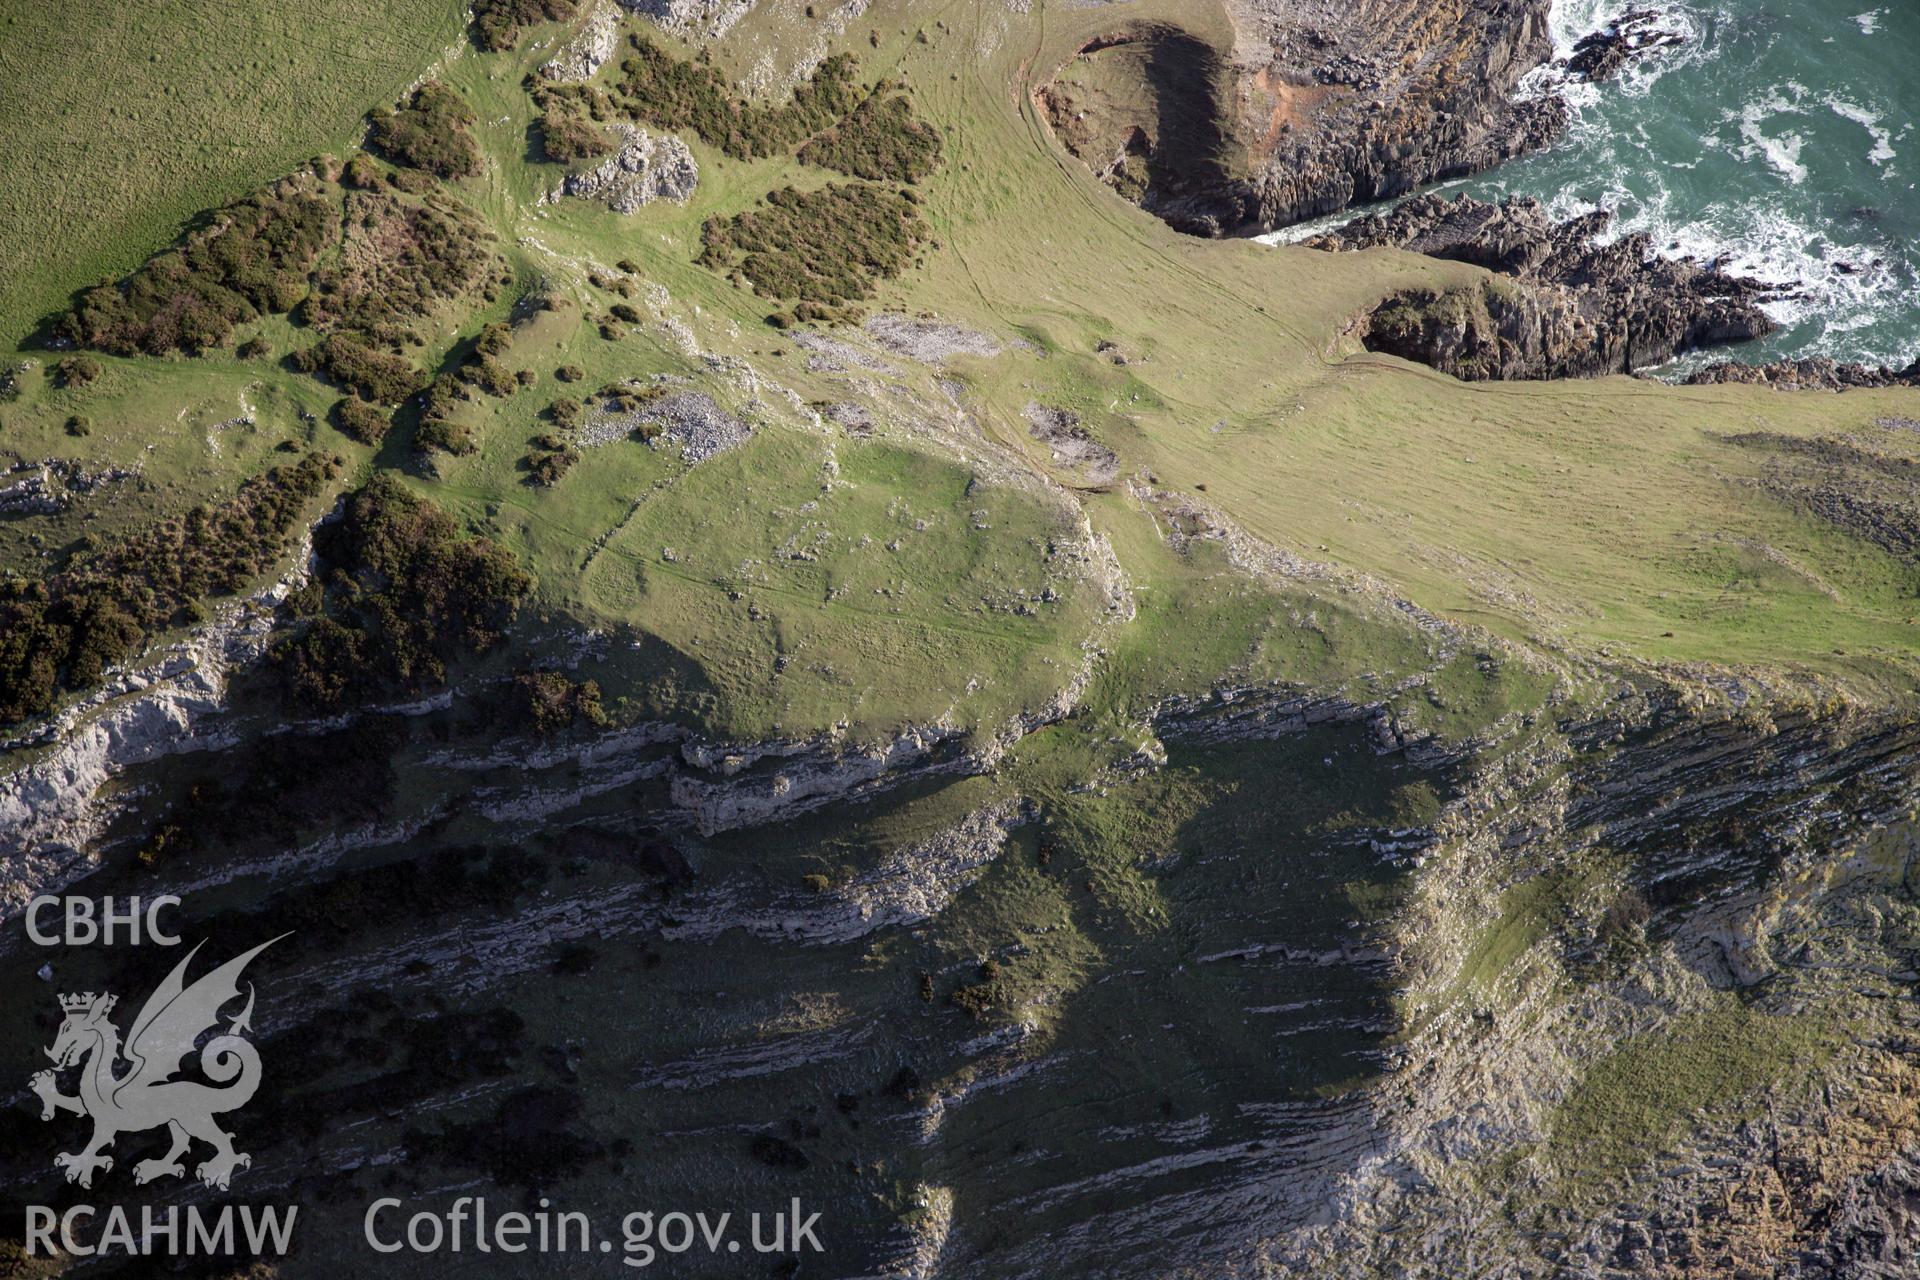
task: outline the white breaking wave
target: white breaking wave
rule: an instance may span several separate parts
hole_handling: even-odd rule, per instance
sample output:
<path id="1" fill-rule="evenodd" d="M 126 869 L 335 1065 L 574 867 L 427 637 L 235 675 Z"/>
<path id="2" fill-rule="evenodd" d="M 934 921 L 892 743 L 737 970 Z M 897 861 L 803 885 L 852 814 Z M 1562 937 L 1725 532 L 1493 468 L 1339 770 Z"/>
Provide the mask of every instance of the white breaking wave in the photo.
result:
<path id="1" fill-rule="evenodd" d="M 1672 158 L 1670 140 L 1649 140 L 1642 117 L 1613 108 L 1621 99 L 1643 96 L 1671 72 L 1692 68 L 1688 78 L 1748 76 L 1750 64 L 1726 65 L 1721 47 L 1731 34 L 1753 30 L 1754 5 L 1726 0 L 1683 0 L 1665 12 L 1662 25 L 1684 34 L 1684 47 L 1658 50 L 1629 64 L 1621 80 L 1601 86 L 1558 86 L 1575 110 L 1568 135 L 1555 150 L 1592 156 L 1601 172 L 1590 171 L 1568 189 L 1540 191 L 1555 219 L 1569 218 L 1600 208 L 1615 214 L 1608 238 L 1644 231 L 1661 256 L 1689 256 L 1786 289 L 1789 294 L 1763 307 L 1783 330 L 1797 330 L 1791 353 L 1901 364 L 1912 357 L 1910 330 L 1892 343 L 1866 336 L 1905 298 L 1908 312 L 1916 292 L 1913 253 L 1876 231 L 1871 217 L 1838 222 L 1814 189 L 1831 180 L 1833 128 L 1819 119 L 1838 117 L 1866 131 L 1866 158 L 1888 182 L 1901 145 L 1915 132 L 1914 122 L 1861 105 L 1884 101 L 1859 90 L 1816 93 L 1794 78 L 1745 92 L 1746 104 L 1723 114 L 1700 140 L 1703 148 L 1740 160 L 1748 175 L 1701 204 L 1699 189 L 1677 200 L 1661 172 L 1693 170 L 1699 161 Z M 1564 57 L 1579 38 L 1618 19 L 1636 0 L 1556 0 L 1550 22 L 1557 53 Z M 1523 169 L 1453 186 L 1524 191 L 1530 185 Z M 1880 7 L 1853 19 L 1869 35 L 1886 30 L 1889 10 Z M 1761 38 L 1770 49 L 1793 37 L 1784 28 Z M 1785 195 L 1781 184 L 1817 197 Z"/>
<path id="2" fill-rule="evenodd" d="M 1704 15 L 1678 3 L 1635 25 L 1634 31 L 1648 36 L 1675 37 L 1679 43 L 1647 50 L 1633 59 L 1604 86 L 1571 79 L 1559 64 L 1571 57 L 1578 42 L 1586 36 L 1612 28 L 1629 13 L 1645 14 L 1642 0 L 1558 0 L 1550 9 L 1549 32 L 1554 51 L 1553 61 L 1529 74 L 1521 84 L 1521 97 L 1557 93 L 1568 103 L 1577 122 L 1583 110 L 1599 103 L 1604 94 L 1617 93 L 1632 97 L 1645 96 L 1664 75 L 1703 60 L 1706 55 L 1701 38 Z"/>
<path id="3" fill-rule="evenodd" d="M 1882 166 L 1897 157 L 1890 131 L 1882 126 L 1881 117 L 1869 109 L 1840 98 L 1829 96 L 1822 100 L 1836 115 L 1860 125 L 1867 131 L 1874 144 L 1867 157 L 1875 165 Z"/>
<path id="4" fill-rule="evenodd" d="M 1799 185 L 1807 179 L 1809 171 L 1800 160 L 1805 141 L 1798 132 L 1784 131 L 1775 136 L 1763 131 L 1762 126 L 1780 115 L 1805 115 L 1804 109 L 1798 105 L 1797 99 L 1805 95 L 1804 87 L 1795 84 L 1784 87 L 1795 93 L 1795 100 L 1790 100 L 1778 88 L 1762 100 L 1746 104 L 1738 115 L 1739 132 L 1749 145 L 1741 151 L 1746 158 L 1761 157 L 1792 184 Z"/>
<path id="5" fill-rule="evenodd" d="M 1602 241 L 1607 243 L 1633 233 L 1647 233 L 1653 251 L 1665 257 L 1687 257 L 1717 263 L 1730 273 L 1792 290 L 1791 295 L 1767 302 L 1762 309 L 1785 328 L 1815 316 L 1827 316 L 1827 332 L 1838 335 L 1873 324 L 1873 305 L 1882 291 L 1898 284 L 1891 267 L 1871 244 L 1835 243 L 1825 232 L 1775 208 L 1720 201 L 1690 216 L 1675 210 L 1671 194 L 1662 186 L 1643 199 L 1616 181 L 1596 199 L 1581 199 L 1563 192 L 1545 203 L 1553 219 L 1562 221 L 1605 208 L 1615 215 Z M 1807 348 L 1808 354 L 1828 354 L 1824 344 L 1817 341 Z"/>

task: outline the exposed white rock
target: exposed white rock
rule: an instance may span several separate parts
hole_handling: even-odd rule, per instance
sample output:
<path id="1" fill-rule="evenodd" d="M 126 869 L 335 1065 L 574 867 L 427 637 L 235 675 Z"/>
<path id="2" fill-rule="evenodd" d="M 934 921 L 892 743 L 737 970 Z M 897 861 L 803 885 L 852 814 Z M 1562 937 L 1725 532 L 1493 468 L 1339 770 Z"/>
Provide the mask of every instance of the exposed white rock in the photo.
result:
<path id="1" fill-rule="evenodd" d="M 700 392 L 687 391 L 667 396 L 644 405 L 635 416 L 638 423 L 656 425 L 661 429 L 654 442 L 668 441 L 679 445 L 687 462 L 698 463 L 743 444 L 752 435 L 752 429 L 741 419 L 723 410 L 712 397 Z"/>
<path id="2" fill-rule="evenodd" d="M 65 504 L 55 495 L 48 468 L 41 466 L 30 470 L 23 478 L 0 488 L 0 514 L 34 515 L 58 513 Z"/>
<path id="3" fill-rule="evenodd" d="M 113 810 L 113 803 L 101 792 L 126 767 L 168 755 L 223 746 L 229 739 L 204 730 L 203 722 L 225 709 L 230 675 L 258 660 L 269 643 L 276 605 L 307 579 L 311 552 L 310 531 L 293 553 L 291 569 L 276 582 L 221 610 L 215 618 L 160 654 L 115 672 L 104 686 L 21 737 L 0 743 L 0 751 L 26 761 L 0 778 L 0 918 L 10 918 L 32 895 L 56 891 L 83 875 L 91 864 L 85 848 Z M 28 748 L 47 748 L 29 760 Z"/>
<path id="4" fill-rule="evenodd" d="M 1098 441 L 1084 425 L 1079 414 L 1070 409 L 1029 402 L 1024 410 L 1032 437 L 1048 446 L 1056 466 L 1078 470 L 1084 483 L 1103 486 L 1111 483 L 1118 477 L 1118 459 L 1114 452 Z"/>
<path id="5" fill-rule="evenodd" d="M 955 826 L 914 847 L 896 853 L 879 866 L 859 876 L 838 895 L 863 933 L 882 927 L 903 927 L 924 922 L 939 914 L 958 892 L 972 883 L 1002 851 L 1010 831 L 1022 820 L 1021 806 L 1011 800 L 973 812 Z"/>
<path id="6" fill-rule="evenodd" d="M 609 127 L 622 141 L 615 152 L 593 168 L 571 172 L 547 198 L 569 197 L 601 201 L 614 211 L 628 215 L 660 199 L 684 204 L 694 194 L 698 181 L 698 165 L 686 144 L 675 136 L 651 134 L 638 126 L 618 124 Z"/>
<path id="7" fill-rule="evenodd" d="M 989 335 L 955 324 L 897 313 L 880 313 L 868 318 L 865 328 L 881 346 L 898 355 L 927 364 L 937 364 L 957 355 L 996 357 L 1002 349 L 1000 343 Z"/>
<path id="8" fill-rule="evenodd" d="M 914 1191 L 914 1213 L 909 1215 L 910 1233 L 899 1256 L 892 1265 L 890 1273 L 902 1280 L 932 1280 L 941 1273 L 941 1261 L 953 1228 L 955 1212 L 955 1196 L 950 1187 L 921 1184 Z"/>
<path id="9" fill-rule="evenodd" d="M 618 0 L 623 7 L 650 18 L 669 33 L 688 38 L 708 41 L 720 39 L 752 10 L 754 0 Z"/>
<path id="10" fill-rule="evenodd" d="M 841 750 L 823 759 L 812 759 L 758 778 L 740 777 L 716 783 L 678 775 L 670 783 L 671 799 L 686 813 L 703 835 L 771 821 L 896 780 L 897 771 L 928 764 L 937 748 L 958 739 L 960 730 L 943 727 L 910 728 L 883 745 Z"/>

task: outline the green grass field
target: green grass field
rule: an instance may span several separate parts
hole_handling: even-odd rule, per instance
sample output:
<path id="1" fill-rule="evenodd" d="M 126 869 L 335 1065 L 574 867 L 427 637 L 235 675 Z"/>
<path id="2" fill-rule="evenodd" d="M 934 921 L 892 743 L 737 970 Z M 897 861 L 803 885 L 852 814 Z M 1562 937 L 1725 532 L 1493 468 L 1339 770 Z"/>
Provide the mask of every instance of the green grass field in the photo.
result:
<path id="1" fill-rule="evenodd" d="M 532 106 L 520 83 L 565 34 L 548 27 L 511 55 L 460 54 L 441 73 L 476 108 L 487 171 L 455 189 L 493 224 L 521 286 L 556 290 L 571 306 L 521 330 L 507 363 L 534 371 L 535 385 L 474 408 L 478 453 L 440 461 L 419 483 L 526 556 L 546 605 L 590 626 L 634 625 L 712 665 L 699 719 L 737 733 L 814 728 L 844 719 L 850 695 L 867 730 L 950 712 L 964 683 L 979 678 L 997 717 L 1063 685 L 1097 614 L 1072 596 L 1034 618 L 977 618 L 989 578 L 1043 585 L 1037 530 L 1065 518 L 1008 487 L 996 528 L 973 531 L 959 489 L 1019 470 L 1073 490 L 1080 481 L 1026 433 L 1026 404 L 1072 408 L 1129 477 L 1198 496 L 1249 536 L 1335 569 L 1335 578 L 1279 583 L 1165 544 L 1161 513 L 1120 486 L 1077 499 L 1138 591 L 1131 625 L 1106 636 L 1099 697 L 1134 711 L 1170 691 L 1199 692 L 1225 674 L 1332 686 L 1427 668 L 1432 646 L 1379 612 L 1394 596 L 1544 655 L 1732 667 L 1877 700 L 1912 688 L 1915 570 L 1880 548 L 1819 521 L 1759 487 L 1768 456 L 1727 439 L 1757 428 L 1793 436 L 1852 431 L 1891 453 L 1903 447 L 1873 419 L 1914 410 L 1911 392 L 1792 396 L 1745 388 L 1682 389 L 1629 380 L 1475 386 L 1359 349 L 1343 325 L 1390 290 L 1473 278 L 1473 269 L 1389 251 L 1343 256 L 1183 237 L 1113 196 L 1060 147 L 1024 93 L 1101 27 L 1099 14 L 1047 7 L 1033 15 L 886 0 L 862 19 L 859 75 L 900 77 L 944 138 L 945 162 L 919 189 L 939 247 L 881 291 L 873 306 L 934 314 L 1024 346 L 931 368 L 890 357 L 884 374 L 813 371 L 790 341 L 763 325 L 769 302 L 695 264 L 702 220 L 746 210 L 775 185 L 818 185 L 826 175 L 787 157 L 739 163 L 694 139 L 702 180 L 691 202 L 618 215 L 594 204 L 540 201 L 561 170 L 530 160 Z M 359 111 L 438 61 L 454 33 L 452 10 L 415 12 L 404 30 L 351 6 L 318 29 L 380 54 L 335 61 L 290 18 L 280 38 L 175 43 L 154 63 L 155 104 L 102 104 L 129 155 L 191 148 L 182 168 L 88 166 L 109 183 L 85 195 L 123 218 L 58 216 L 93 229 L 21 252 L 21 317 L 106 268 L 133 263 L 185 215 L 348 135 Z M 261 431 L 314 434 L 369 464 L 371 455 L 300 421 L 326 394 L 283 368 L 207 360 L 116 363 L 102 387 L 60 392 L 36 382 L 0 415 L 11 448 L 123 459 L 151 444 L 149 473 L 180 500 L 229 488 L 252 462 L 245 450 L 193 453 L 165 423 L 249 384 L 282 409 Z M 760 429 L 750 448 L 692 471 L 632 441 L 603 446 L 553 490 L 530 489 L 519 469 L 563 362 L 585 369 L 584 389 L 623 377 L 686 376 Z M 755 14 L 715 49 L 717 65 L 739 77 L 805 49 L 808 25 L 774 10 Z M 47 94 L 34 118 L 73 124 L 31 132 L 26 175 L 3 199 L 59 184 L 59 148 L 80 129 L 81 105 Z M 887 408 L 882 442 L 838 441 L 804 406 L 846 397 L 856 374 Z M 619 298 L 586 282 L 622 258 L 640 266 L 644 320 L 609 342 L 595 324 Z M 220 10 L 127 17 L 87 10 L 103 41 L 222 20 Z M 897 503 L 940 516 L 914 556 L 882 551 Z M 254 59 L 327 110 L 232 93 Z M 1462 731 L 1517 704 L 1504 693 L 1427 708 Z M 837 551 L 816 563 L 776 555 L 812 521 L 831 529 Z M 446 343 L 508 313 L 509 295 L 435 335 Z M 843 469 L 847 494 L 805 509 L 827 462 Z M 58 424 L 78 410 L 114 425 L 83 442 L 64 437 Z M 944 674 L 934 683 L 886 666 L 900 652 L 923 653 Z M 233 123 L 235 144 L 200 143 L 180 122 Z M 775 678 L 774 659 L 790 650 L 823 680 Z M 1181 12 L 1206 35 L 1218 19 L 1147 0 L 1139 14 Z M 6 216 L 12 230 L 53 207 L 26 200 Z M 75 75 L 42 56 L 33 67 L 71 90 Z M 33 42 L 59 50 L 28 15 L 12 16 Z M 267 322 L 277 348 L 305 340 L 278 320 Z M 1130 354 L 1123 367 L 1095 352 L 1104 341 Z M 405 441 L 393 440 L 381 461 L 405 461 Z M 716 509 L 746 516 L 714 527 Z"/>

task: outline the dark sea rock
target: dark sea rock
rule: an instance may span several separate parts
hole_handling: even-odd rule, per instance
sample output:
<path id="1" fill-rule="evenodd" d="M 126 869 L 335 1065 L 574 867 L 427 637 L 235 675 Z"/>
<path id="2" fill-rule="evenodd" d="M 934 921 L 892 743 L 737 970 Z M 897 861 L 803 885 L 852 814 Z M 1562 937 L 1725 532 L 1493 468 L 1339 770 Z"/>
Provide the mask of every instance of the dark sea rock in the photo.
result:
<path id="1" fill-rule="evenodd" d="M 1646 8 L 1627 12 L 1607 27 L 1586 36 L 1577 42 L 1571 55 L 1564 64 L 1570 74 L 1589 82 L 1601 82 L 1612 78 L 1633 59 L 1656 49 L 1672 47 L 1682 43 L 1682 37 L 1675 33 L 1658 29 L 1657 23 L 1662 15 L 1657 9 Z"/>
<path id="2" fill-rule="evenodd" d="M 1258 162 L 1253 183 L 1256 228 L 1269 229 L 1403 194 L 1427 183 L 1476 173 L 1547 145 L 1565 129 L 1566 105 L 1554 96 L 1515 100 L 1519 80 L 1552 57 L 1547 0 L 1490 0 L 1437 13 L 1432 5 L 1407 5 L 1401 0 L 1366 0 L 1337 7 L 1259 0 L 1235 6 L 1273 49 L 1270 62 L 1242 80 Z"/>

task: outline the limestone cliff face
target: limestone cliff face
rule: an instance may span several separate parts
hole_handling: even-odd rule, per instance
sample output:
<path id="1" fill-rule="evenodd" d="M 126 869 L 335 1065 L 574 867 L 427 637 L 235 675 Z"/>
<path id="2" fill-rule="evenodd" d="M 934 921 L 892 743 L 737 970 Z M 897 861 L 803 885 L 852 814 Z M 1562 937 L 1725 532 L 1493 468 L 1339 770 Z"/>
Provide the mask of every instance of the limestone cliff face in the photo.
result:
<path id="1" fill-rule="evenodd" d="M 296 1078 L 247 1119 L 260 1186 L 304 1197 L 317 1171 L 438 1160 L 436 1108 L 513 1106 L 525 1084 L 638 1110 L 578 1123 L 576 1187 L 612 1177 L 631 1196 L 726 1195 L 743 1178 L 827 1210 L 836 1226 L 825 1274 L 944 1277 L 1404 1275 L 1403 1239 L 1445 1273 L 1612 1278 L 1731 1273 L 1821 1275 L 1908 1266 L 1916 1206 L 1914 1062 L 1902 1011 L 1920 941 L 1902 821 L 1920 795 L 1920 740 L 1912 726 L 1826 707 L 1779 714 L 1703 709 L 1679 686 L 1617 678 L 1605 712 L 1509 724 L 1470 750 L 1396 732 L 1382 711 L 1285 688 L 1171 702 L 1150 723 L 1158 748 L 1076 787 L 1076 794 L 1151 795 L 1162 772 L 1295 778 L 1288 806 L 1241 805 L 1226 791 L 1191 820 L 1201 835 L 1163 845 L 1130 828 L 1127 866 L 1167 914 L 1137 927 L 1088 908 L 1057 807 L 933 736 L 873 752 L 810 742 L 710 745 L 646 728 L 551 745 L 473 736 L 460 702 L 401 714 L 387 750 L 404 781 L 378 818 L 274 856 L 274 835 L 211 821 L 205 848 L 88 887 L 182 892 L 197 934 L 301 926 L 274 973 L 269 1062 L 306 1064 L 319 1046 L 397 1038 L 378 1071 L 330 1094 Z M 1615 1074 L 1713 1072 L 1722 1058 L 1741 1065 L 1722 1097 L 1678 1093 L 1650 1126 L 1659 1159 L 1620 1160 L 1609 1111 L 1590 1105 Z M 218 737 L 126 767 L 125 782 L 158 799 L 181 794 L 180 769 L 237 776 L 253 746 Z M 1056 899 L 1020 944 L 988 955 L 948 943 L 990 890 L 1001 911 Z M 1027 1003 L 972 1013 L 949 994 L 1034 981 Z M 1407 819 L 1379 801 L 1411 785 L 1445 797 L 1433 813 Z M 30 990 L 42 955 L 0 950 L 0 973 Z M 62 957 L 57 982 L 135 987 L 141 975 L 77 971 Z M 317 736 L 313 769 L 353 768 L 343 748 Z M 301 1116 L 322 1101 L 352 1121 L 314 1133 Z M 640 1123 L 644 1163 L 607 1154 Z M 29 1186 L 45 1162 L 23 1156 L 8 1175 Z M 1098 945 L 1049 950 L 1067 928 Z M 1529 1223 L 1488 1237 L 1486 1221 Z"/>
<path id="2" fill-rule="evenodd" d="M 1915 1062 L 1901 998 L 1914 981 L 1908 889 L 1914 835 L 1903 819 L 1916 794 L 1911 725 L 1819 714 L 1698 721 L 1658 696 L 1571 731 L 1561 750 L 1519 752 L 1455 809 L 1402 934 L 1402 978 L 1414 1010 L 1443 990 L 1481 993 L 1412 1034 L 1399 1071 L 1381 1092 L 1381 1158 L 1352 1172 L 1329 1219 L 1276 1235 L 1253 1252 L 1269 1275 L 1355 1278 L 1407 1274 L 1397 1240 L 1419 1239 L 1422 1263 L 1468 1274 L 1589 1277 L 1905 1275 L 1915 1262 Z M 1477 968 L 1532 885 L 1558 883 L 1550 924 L 1491 984 Z M 1621 1108 L 1615 1117 L 1595 1111 L 1600 1098 Z"/>

